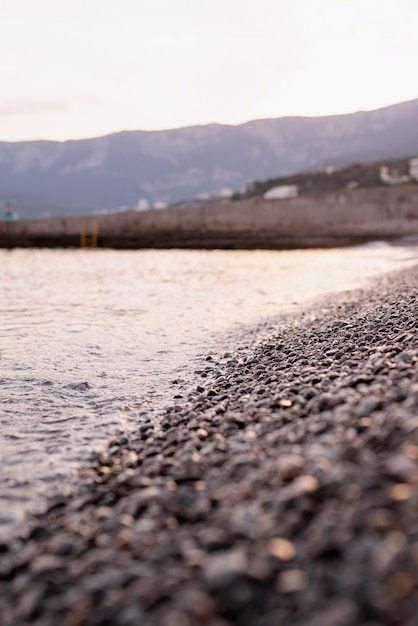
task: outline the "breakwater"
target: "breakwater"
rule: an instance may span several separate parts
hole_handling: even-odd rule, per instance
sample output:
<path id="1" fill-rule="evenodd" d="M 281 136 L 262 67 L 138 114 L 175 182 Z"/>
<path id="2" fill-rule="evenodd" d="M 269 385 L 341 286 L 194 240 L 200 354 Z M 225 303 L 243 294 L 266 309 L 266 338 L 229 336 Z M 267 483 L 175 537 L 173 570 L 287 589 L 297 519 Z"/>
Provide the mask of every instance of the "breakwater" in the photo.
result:
<path id="1" fill-rule="evenodd" d="M 41 218 L 8 223 L 0 236 L 0 247 L 33 246 L 94 246 L 120 248 L 256 248 L 281 249 L 303 247 L 327 247 L 352 244 L 381 238 L 389 239 L 418 233 L 418 184 L 394 188 L 360 189 L 335 193 L 314 194 L 287 200 L 265 200 L 257 198 L 234 202 L 207 203 L 189 202 L 162 210 L 132 211 L 84 216 L 66 216 Z"/>

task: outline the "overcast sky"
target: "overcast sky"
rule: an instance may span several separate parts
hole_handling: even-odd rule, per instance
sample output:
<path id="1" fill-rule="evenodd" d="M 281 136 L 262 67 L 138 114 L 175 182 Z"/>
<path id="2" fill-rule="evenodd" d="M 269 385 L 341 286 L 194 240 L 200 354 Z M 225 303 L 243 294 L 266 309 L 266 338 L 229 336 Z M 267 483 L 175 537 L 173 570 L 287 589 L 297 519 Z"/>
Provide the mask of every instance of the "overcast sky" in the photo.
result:
<path id="1" fill-rule="evenodd" d="M 88 138 L 128 129 L 154 130 L 215 122 L 237 124 L 251 119 L 292 115 L 326 115 L 373 109 L 418 97 L 418 0 L 175 0 L 0 0 L 0 140 Z"/>

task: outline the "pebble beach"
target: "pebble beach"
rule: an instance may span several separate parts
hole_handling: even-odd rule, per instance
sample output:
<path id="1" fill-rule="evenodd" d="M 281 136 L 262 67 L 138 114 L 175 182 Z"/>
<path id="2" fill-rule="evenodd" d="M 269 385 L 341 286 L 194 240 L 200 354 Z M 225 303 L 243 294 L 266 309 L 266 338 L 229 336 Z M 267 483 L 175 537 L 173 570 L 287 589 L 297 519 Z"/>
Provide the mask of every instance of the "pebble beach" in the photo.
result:
<path id="1" fill-rule="evenodd" d="M 73 494 L 53 498 L 45 512 L 29 520 L 26 533 L 0 545 L 0 625 L 73 626 L 271 626 L 292 624 L 315 626 L 393 625 L 415 626 L 418 622 L 418 266 L 378 278 L 372 288 L 339 294 L 296 316 L 284 316 L 242 336 L 234 351 L 205 355 L 193 381 L 172 380 L 172 403 L 158 414 L 151 412 L 134 433 L 115 436 L 84 472 L 81 486 Z"/>

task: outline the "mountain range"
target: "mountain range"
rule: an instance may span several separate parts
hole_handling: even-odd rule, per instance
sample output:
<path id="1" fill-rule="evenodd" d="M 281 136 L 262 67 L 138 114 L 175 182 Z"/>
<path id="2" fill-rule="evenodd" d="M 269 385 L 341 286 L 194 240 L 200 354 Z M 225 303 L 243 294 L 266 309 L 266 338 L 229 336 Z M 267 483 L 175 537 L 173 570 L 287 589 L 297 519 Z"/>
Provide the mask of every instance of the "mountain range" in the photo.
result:
<path id="1" fill-rule="evenodd" d="M 146 207 L 157 202 L 174 203 L 227 189 L 236 190 L 253 181 L 284 176 L 303 171 L 318 171 L 327 166 L 341 167 L 356 162 L 363 162 L 401 156 L 418 154 L 418 99 L 371 111 L 325 117 L 286 117 L 251 121 L 237 126 L 214 124 L 159 131 L 126 131 L 97 138 L 61 142 L 51 141 L 0 142 L 0 200 L 9 201 L 22 219 L 47 214 L 53 215 L 87 213 L 105 209 Z"/>

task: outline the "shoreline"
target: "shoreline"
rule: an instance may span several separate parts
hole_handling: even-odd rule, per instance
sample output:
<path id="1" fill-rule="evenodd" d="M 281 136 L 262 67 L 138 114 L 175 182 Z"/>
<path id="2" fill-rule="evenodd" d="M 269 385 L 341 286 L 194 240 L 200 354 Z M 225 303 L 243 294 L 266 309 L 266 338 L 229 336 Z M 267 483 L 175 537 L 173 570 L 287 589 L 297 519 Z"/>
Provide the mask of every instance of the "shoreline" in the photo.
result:
<path id="1" fill-rule="evenodd" d="M 304 312 L 259 325 L 257 337 L 245 336 L 234 354 L 208 355 L 197 372 L 198 382 L 191 390 L 180 380 L 174 384 L 173 402 L 162 414 L 139 425 L 138 433 L 111 439 L 107 452 L 98 455 L 79 492 L 68 498 L 54 498 L 46 514 L 33 518 L 27 537 L 0 546 L 0 624 L 79 625 L 97 624 L 206 626 L 295 624 L 331 626 L 380 623 L 413 625 L 418 597 L 418 547 L 416 513 L 418 501 L 418 408 L 417 267 L 376 278 L 374 288 L 339 294 Z"/>

